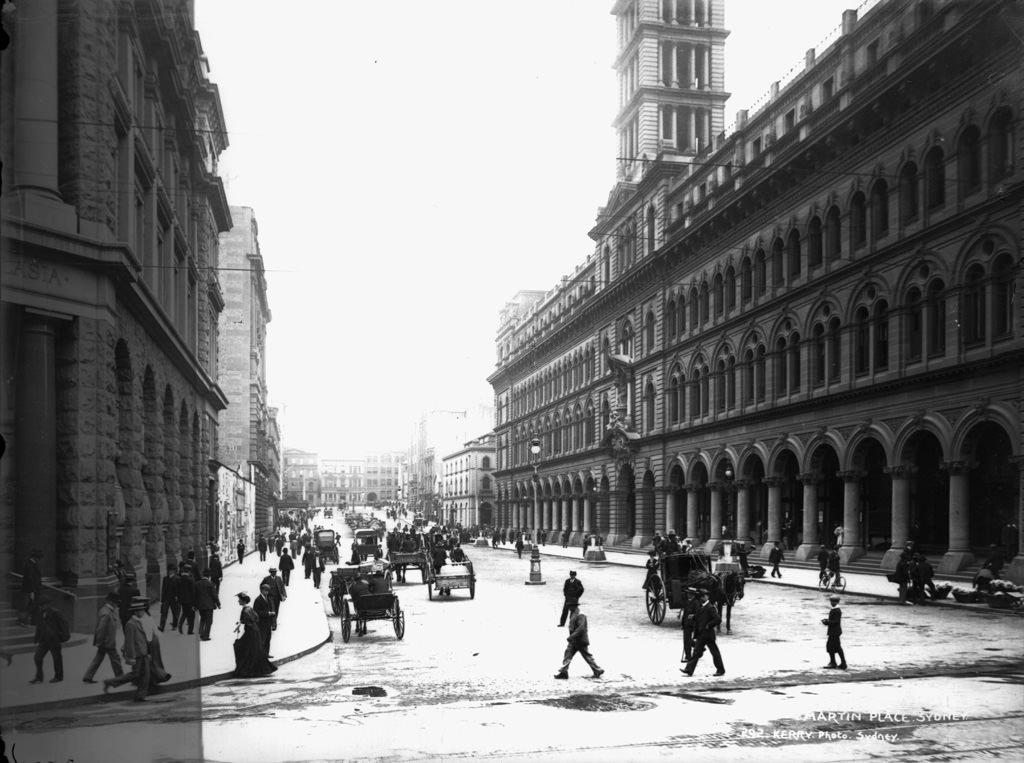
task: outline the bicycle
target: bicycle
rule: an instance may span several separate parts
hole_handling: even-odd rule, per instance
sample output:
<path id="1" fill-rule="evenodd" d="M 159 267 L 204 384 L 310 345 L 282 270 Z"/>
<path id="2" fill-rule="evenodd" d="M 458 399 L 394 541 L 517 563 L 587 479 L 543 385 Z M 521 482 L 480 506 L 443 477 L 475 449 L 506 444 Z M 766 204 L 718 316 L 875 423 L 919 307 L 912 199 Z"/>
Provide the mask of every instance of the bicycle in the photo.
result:
<path id="1" fill-rule="evenodd" d="M 827 570 L 824 575 L 819 577 L 818 588 L 823 591 L 829 590 L 841 592 L 845 591 L 847 579 L 840 573 L 833 573 Z"/>

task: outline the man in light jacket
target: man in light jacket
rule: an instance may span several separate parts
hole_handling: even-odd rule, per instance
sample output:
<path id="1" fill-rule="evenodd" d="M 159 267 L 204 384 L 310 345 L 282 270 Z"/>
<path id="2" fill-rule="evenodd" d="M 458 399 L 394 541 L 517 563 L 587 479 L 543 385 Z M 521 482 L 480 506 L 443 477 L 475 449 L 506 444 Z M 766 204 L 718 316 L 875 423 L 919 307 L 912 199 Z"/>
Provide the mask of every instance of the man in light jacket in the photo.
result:
<path id="1" fill-rule="evenodd" d="M 606 671 L 599 667 L 594 658 L 589 651 L 589 638 L 587 618 L 580 611 L 578 602 L 570 606 L 571 615 L 569 623 L 569 634 L 561 668 L 553 677 L 560 679 L 567 679 L 569 665 L 577 652 L 582 655 L 584 659 L 593 671 L 593 677 L 598 678 Z"/>
<path id="2" fill-rule="evenodd" d="M 117 605 L 119 598 L 116 592 L 109 592 L 103 605 L 100 609 L 94 633 L 93 643 L 97 650 L 82 679 L 86 683 L 95 683 L 93 677 L 103 662 L 105 658 L 109 658 L 115 677 L 121 677 L 124 672 L 120 657 L 117 651 L 116 635 L 119 628 L 119 621 Z"/>

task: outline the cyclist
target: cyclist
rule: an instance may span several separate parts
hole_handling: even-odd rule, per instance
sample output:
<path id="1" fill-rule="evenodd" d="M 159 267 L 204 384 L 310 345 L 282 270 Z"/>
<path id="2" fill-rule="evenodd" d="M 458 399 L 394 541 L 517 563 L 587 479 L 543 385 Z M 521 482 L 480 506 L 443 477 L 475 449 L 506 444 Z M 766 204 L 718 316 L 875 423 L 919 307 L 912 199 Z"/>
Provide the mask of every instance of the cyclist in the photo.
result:
<path id="1" fill-rule="evenodd" d="M 834 549 L 829 552 L 827 562 L 828 583 L 831 587 L 835 587 L 838 582 L 840 575 L 840 558 L 837 550 Z"/>
<path id="2" fill-rule="evenodd" d="M 823 545 L 819 550 L 817 557 L 817 560 L 819 564 L 819 580 L 823 583 L 826 579 L 827 564 L 829 559 L 829 550 Z"/>

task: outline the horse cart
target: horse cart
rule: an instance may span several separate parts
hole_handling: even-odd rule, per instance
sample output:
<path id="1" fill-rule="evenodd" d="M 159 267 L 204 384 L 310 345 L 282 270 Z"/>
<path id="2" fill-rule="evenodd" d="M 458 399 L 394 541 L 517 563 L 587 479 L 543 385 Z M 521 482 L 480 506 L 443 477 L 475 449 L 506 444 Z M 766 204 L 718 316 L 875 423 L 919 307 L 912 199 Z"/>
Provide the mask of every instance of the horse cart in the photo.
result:
<path id="1" fill-rule="evenodd" d="M 373 567 L 372 562 L 358 565 L 344 565 L 331 571 L 331 576 L 329 584 L 329 597 L 332 606 L 332 610 L 335 615 L 340 615 L 342 611 L 342 602 L 348 591 L 348 587 L 358 574 L 369 575 Z"/>
<path id="2" fill-rule="evenodd" d="M 463 563 L 444 564 L 436 574 L 431 566 L 426 567 L 427 576 L 425 580 L 428 590 L 428 596 L 432 601 L 434 594 L 450 596 L 453 589 L 469 589 L 470 600 L 475 598 L 475 586 L 476 580 L 472 563 L 468 560 Z"/>
<path id="3" fill-rule="evenodd" d="M 331 529 L 317 529 L 315 532 L 315 547 L 326 562 L 337 564 L 339 561 L 339 556 L 336 532 Z"/>
<path id="4" fill-rule="evenodd" d="M 417 568 L 421 575 L 421 580 L 425 583 L 428 577 L 430 566 L 425 549 L 421 548 L 409 551 L 394 550 L 389 552 L 388 560 L 395 572 L 399 582 L 405 582 L 405 576 L 408 568 Z"/>
<path id="5" fill-rule="evenodd" d="M 658 560 L 658 569 L 644 581 L 645 601 L 647 608 L 647 616 L 654 625 L 661 625 L 665 620 L 665 614 L 668 609 L 682 609 L 689 595 L 687 589 L 706 590 L 714 599 L 719 593 L 727 597 L 730 610 L 735 600 L 742 598 L 743 577 L 730 569 L 716 574 L 713 558 L 707 554 L 700 552 L 685 552 L 666 554 Z"/>
<path id="6" fill-rule="evenodd" d="M 342 638 L 347 643 L 350 639 L 354 622 L 357 635 L 362 636 L 366 634 L 366 622 L 373 620 L 392 620 L 396 638 L 400 640 L 405 636 L 405 616 L 400 606 L 398 596 L 390 590 L 385 592 L 364 594 L 352 597 L 346 594 L 342 599 L 341 614 Z"/>

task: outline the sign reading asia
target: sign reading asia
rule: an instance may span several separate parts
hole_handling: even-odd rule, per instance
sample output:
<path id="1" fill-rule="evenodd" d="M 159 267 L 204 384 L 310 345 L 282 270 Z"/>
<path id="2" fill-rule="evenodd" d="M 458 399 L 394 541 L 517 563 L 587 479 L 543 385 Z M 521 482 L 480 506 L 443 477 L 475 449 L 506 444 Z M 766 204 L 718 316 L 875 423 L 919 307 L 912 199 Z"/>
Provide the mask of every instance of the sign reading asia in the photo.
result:
<path id="1" fill-rule="evenodd" d="M 14 255 L 4 263 L 3 275 L 8 278 L 19 278 L 25 281 L 30 281 L 49 286 L 60 286 L 68 284 L 71 279 L 53 264 L 48 262 L 35 259 L 28 259 Z"/>

